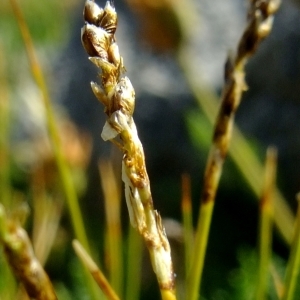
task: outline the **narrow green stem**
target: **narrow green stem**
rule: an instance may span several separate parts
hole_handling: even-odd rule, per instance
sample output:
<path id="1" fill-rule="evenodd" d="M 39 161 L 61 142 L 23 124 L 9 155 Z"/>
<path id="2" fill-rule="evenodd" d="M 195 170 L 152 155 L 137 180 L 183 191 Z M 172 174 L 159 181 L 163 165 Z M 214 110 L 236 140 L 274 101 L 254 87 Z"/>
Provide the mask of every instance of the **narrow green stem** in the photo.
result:
<path id="1" fill-rule="evenodd" d="M 198 250 L 196 254 L 194 250 L 194 252 L 192 261 L 193 265 L 190 272 L 188 277 L 187 288 L 186 300 L 196 300 L 200 297 L 199 293 L 200 289 L 203 270 L 205 257 L 207 246 L 210 227 L 214 205 L 214 201 L 209 201 L 209 202 L 201 204 L 200 212 L 198 220 L 198 227 L 196 233 L 194 249 Z"/>
<path id="2" fill-rule="evenodd" d="M 113 168 L 111 162 L 101 161 L 99 164 L 99 168 L 101 179 L 102 187 L 104 195 L 105 204 L 106 228 L 106 254 L 109 258 L 109 269 L 110 277 L 109 275 L 110 282 L 117 294 L 122 298 L 123 292 L 123 254 L 122 235 L 120 211 L 121 197 L 116 178 L 114 174 Z"/>
<path id="3" fill-rule="evenodd" d="M 185 271 L 186 277 L 188 273 L 190 268 L 191 260 L 193 245 L 193 230 L 192 209 L 191 192 L 190 179 L 189 175 L 183 173 L 182 178 L 182 202 L 181 207 L 182 205 L 183 228 L 184 234 L 183 233 L 184 239 L 185 262 Z"/>
<path id="4" fill-rule="evenodd" d="M 140 236 L 134 228 L 129 224 L 129 231 L 127 247 L 127 263 L 126 290 L 126 294 L 125 300 L 137 300 L 140 298 L 141 280 L 140 281 L 141 275 L 142 251 L 143 245 L 142 240 Z"/>
<path id="5" fill-rule="evenodd" d="M 62 184 L 66 198 L 76 236 L 83 246 L 89 251 L 88 241 L 85 232 L 84 224 L 78 202 L 77 196 L 70 171 L 65 160 L 60 139 L 50 98 L 47 85 L 42 71 L 40 63 L 37 57 L 31 36 L 26 22 L 19 6 L 16 0 L 10 0 L 11 4 L 19 26 L 27 53 L 31 69 L 32 74 L 37 85 L 40 89 L 42 94 L 42 98 L 46 113 L 46 117 L 49 133 L 58 167 L 61 178 Z"/>
<path id="6" fill-rule="evenodd" d="M 32 39 L 28 27 L 21 10 L 16 0 L 10 0 L 21 34 L 23 39 L 32 73 L 34 79 L 42 94 L 42 100 L 45 108 L 46 118 L 48 130 L 59 172 L 71 220 L 75 235 L 80 242 L 90 254 L 90 249 L 85 229 L 82 215 L 80 209 L 78 199 L 70 170 L 67 164 L 64 156 L 53 109 L 51 104 L 51 100 L 49 94 L 48 89 L 40 63 L 36 54 Z M 97 290 L 88 273 L 84 272 L 86 280 L 90 293 L 95 300 L 97 297 Z"/>
<path id="7" fill-rule="evenodd" d="M 285 278 L 284 291 L 283 295 L 282 300 L 294 300 L 298 299 L 299 295 L 295 295 L 296 286 L 299 285 L 300 260 L 300 193 L 297 196 L 298 203 L 298 207 L 295 226 L 294 235 L 289 258 Z"/>
<path id="8" fill-rule="evenodd" d="M 277 154 L 275 148 L 269 148 L 267 152 L 265 175 L 264 190 L 261 198 L 260 207 L 260 227 L 259 231 L 260 235 L 259 242 L 259 261 L 258 278 L 258 282 L 256 298 L 258 300 L 262 300 L 266 299 L 266 294 L 268 290 L 269 269 L 270 265 L 272 248 L 272 235 L 273 213 L 273 190 L 275 181 L 276 167 Z"/>
<path id="9" fill-rule="evenodd" d="M 0 100 L 0 201 L 5 205 L 3 206 L 8 207 L 10 195 L 9 174 L 9 144 L 9 121 L 10 117 L 9 96 L 8 85 L 5 74 L 6 74 L 6 68 L 5 64 L 4 49 L 0 43 L 0 89 L 1 93 Z"/>
<path id="10" fill-rule="evenodd" d="M 261 181 L 257 174 L 263 174 L 263 166 L 250 144 L 242 133 L 235 124 L 233 130 L 233 136 L 229 150 L 229 154 L 247 183 L 257 197 L 260 198 L 261 188 Z M 217 95 L 214 93 L 212 88 L 205 86 L 198 77 L 194 75 L 194 71 L 190 63 L 187 49 L 183 49 L 178 54 L 178 60 L 184 73 L 191 90 L 194 95 L 199 106 L 202 110 L 210 124 L 214 124 L 218 108 L 219 103 Z M 292 237 L 291 233 L 293 229 L 294 217 L 292 212 L 288 205 L 286 200 L 278 188 L 275 188 L 274 195 L 274 221 L 284 239 L 288 244 L 291 243 Z"/>

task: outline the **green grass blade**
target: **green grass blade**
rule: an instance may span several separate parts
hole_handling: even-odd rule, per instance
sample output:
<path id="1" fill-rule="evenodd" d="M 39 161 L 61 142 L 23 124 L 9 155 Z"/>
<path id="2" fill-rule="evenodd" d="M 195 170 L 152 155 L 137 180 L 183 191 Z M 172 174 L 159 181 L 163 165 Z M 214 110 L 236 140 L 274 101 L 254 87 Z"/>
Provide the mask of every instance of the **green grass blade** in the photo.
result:
<path id="1" fill-rule="evenodd" d="M 256 300 L 262 300 L 267 299 L 266 297 L 268 289 L 268 281 L 270 272 L 270 268 L 272 245 L 272 235 L 273 213 L 273 191 L 275 183 L 276 171 L 277 152 L 275 148 L 269 148 L 267 152 L 265 175 L 264 188 L 260 204 L 260 222 L 259 231 L 260 235 L 259 240 L 259 258 L 258 281 Z"/>
<path id="2" fill-rule="evenodd" d="M 185 262 L 185 273 L 187 277 L 187 275 L 190 268 L 191 259 L 193 246 L 193 227 L 192 212 L 191 189 L 190 176 L 187 174 L 183 174 L 182 177 L 182 201 L 181 205 L 182 209 L 183 227 L 184 242 Z"/>
<path id="3" fill-rule="evenodd" d="M 134 228 L 129 223 L 129 230 L 127 248 L 127 267 L 125 300 L 138 300 L 140 295 L 141 285 L 141 275 L 142 253 L 143 245 L 142 240 L 140 236 Z"/>
<path id="4" fill-rule="evenodd" d="M 15 16 L 19 26 L 26 50 L 33 77 L 42 94 L 42 99 L 45 109 L 48 129 L 59 171 L 63 188 L 66 198 L 72 221 L 72 223 L 76 236 L 83 246 L 89 251 L 89 247 L 87 238 L 85 232 L 84 224 L 79 206 L 75 188 L 72 181 L 70 172 L 63 155 L 61 143 L 51 102 L 48 89 L 40 63 L 36 54 L 32 39 L 26 22 L 22 14 L 22 12 L 16 0 L 10 0 Z"/>
<path id="5" fill-rule="evenodd" d="M 285 277 L 284 290 L 282 300 L 297 300 L 300 296 L 295 294 L 296 288 L 299 284 L 300 276 L 299 278 L 300 268 L 300 193 L 297 196 L 298 203 L 298 207 L 295 226 L 294 236 L 292 244 Z"/>

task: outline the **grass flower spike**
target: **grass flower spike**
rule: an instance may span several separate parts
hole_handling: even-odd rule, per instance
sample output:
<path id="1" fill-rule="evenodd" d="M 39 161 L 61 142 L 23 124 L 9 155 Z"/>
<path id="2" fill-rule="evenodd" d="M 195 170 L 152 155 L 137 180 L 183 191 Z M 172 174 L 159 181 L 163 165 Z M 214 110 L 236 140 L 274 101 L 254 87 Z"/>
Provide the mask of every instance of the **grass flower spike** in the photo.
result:
<path id="1" fill-rule="evenodd" d="M 18 222 L 8 217 L 3 206 L 0 203 L 0 244 L 2 244 L 4 248 L 4 252 L 11 268 L 16 277 L 23 285 L 29 297 L 39 300 L 56 300 L 57 298 L 51 282 L 48 276 L 35 255 L 29 238 L 26 231 L 18 224 Z"/>
<path id="2" fill-rule="evenodd" d="M 249 59 L 255 52 L 260 44 L 268 35 L 272 28 L 274 16 L 280 5 L 280 0 L 251 0 L 248 12 L 248 23 L 244 31 L 238 44 L 236 52 L 233 57 L 229 56 L 226 62 L 224 75 L 225 83 L 222 94 L 221 104 L 214 128 L 212 143 L 208 157 L 204 177 L 201 199 L 201 204 L 198 219 L 197 231 L 195 241 L 194 253 L 188 280 L 187 299 L 192 300 L 198 299 L 199 290 L 201 283 L 204 262 L 216 195 L 225 160 L 227 155 L 232 135 L 235 115 L 241 100 L 242 94 L 247 88 L 245 80 L 245 66 Z"/>
<path id="3" fill-rule="evenodd" d="M 108 118 L 105 124 L 101 135 L 104 140 L 109 140 L 116 144 L 123 151 L 122 176 L 125 186 L 125 195 L 131 223 L 143 237 L 149 250 L 153 269 L 156 274 L 161 293 L 163 299 L 175 299 L 174 276 L 172 264 L 170 246 L 159 214 L 154 208 L 150 188 L 150 184 L 146 168 L 143 148 L 138 136 L 137 130 L 132 116 L 134 111 L 135 101 L 135 91 L 128 77 L 121 77 L 125 70 L 115 37 L 117 22 L 117 14 L 111 2 L 107 2 L 104 9 L 100 8 L 94 1 L 88 0 L 84 8 L 84 13 L 85 24 L 81 31 L 82 42 L 85 49 L 90 56 L 90 60 L 101 70 L 100 76 L 102 86 L 92 82 L 91 86 L 95 95 L 104 106 Z"/>

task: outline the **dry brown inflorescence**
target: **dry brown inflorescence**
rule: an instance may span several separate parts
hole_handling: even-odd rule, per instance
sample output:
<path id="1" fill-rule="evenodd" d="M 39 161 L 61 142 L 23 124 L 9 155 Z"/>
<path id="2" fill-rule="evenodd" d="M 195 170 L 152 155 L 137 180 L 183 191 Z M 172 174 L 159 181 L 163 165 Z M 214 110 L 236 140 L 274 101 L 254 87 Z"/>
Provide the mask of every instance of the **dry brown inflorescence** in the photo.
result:
<path id="1" fill-rule="evenodd" d="M 122 75 L 125 70 L 115 37 L 115 33 L 117 26 L 117 14 L 112 4 L 108 1 L 104 9 L 100 7 L 93 1 L 87 0 L 83 12 L 85 22 L 81 34 L 83 45 L 91 60 L 100 70 L 101 86 L 94 82 L 90 84 L 95 95 L 105 107 L 104 111 L 108 117 L 101 135 L 104 140 L 109 140 L 116 144 L 123 151 L 122 170 L 122 176 L 125 186 L 125 195 L 131 223 L 143 237 L 149 250 L 153 269 L 156 274 L 163 299 L 175 299 L 174 276 L 169 243 L 159 214 L 154 208 L 150 188 L 150 183 L 146 169 L 144 153 L 133 118 L 135 102 L 135 91 L 128 77 Z"/>

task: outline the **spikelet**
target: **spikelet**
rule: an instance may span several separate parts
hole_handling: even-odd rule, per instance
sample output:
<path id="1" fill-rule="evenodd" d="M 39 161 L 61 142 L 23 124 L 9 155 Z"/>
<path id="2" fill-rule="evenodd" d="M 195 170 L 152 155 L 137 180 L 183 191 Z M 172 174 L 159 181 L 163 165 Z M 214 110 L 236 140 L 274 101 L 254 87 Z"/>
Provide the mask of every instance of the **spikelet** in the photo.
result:
<path id="1" fill-rule="evenodd" d="M 143 147 L 139 139 L 136 127 L 132 117 L 135 105 L 135 91 L 128 77 L 122 77 L 124 70 L 123 61 L 115 37 L 115 33 L 117 25 L 117 13 L 109 1 L 102 10 L 94 1 L 87 0 L 83 13 L 85 22 L 81 32 L 81 37 L 84 48 L 91 57 L 89 58 L 101 71 L 100 75 L 102 87 L 93 81 L 90 85 L 97 99 L 105 106 L 104 110 L 108 118 L 105 124 L 101 135 L 103 139 L 117 143 L 124 153 L 122 164 L 122 179 L 125 185 L 125 195 L 131 223 L 143 237 L 149 250 L 153 269 L 156 274 L 163 299 L 175 299 L 174 275 L 172 266 L 170 246 L 163 227 L 160 215 L 154 210 L 148 175 L 146 169 Z M 114 140 L 117 136 L 121 139 L 121 143 Z"/>

